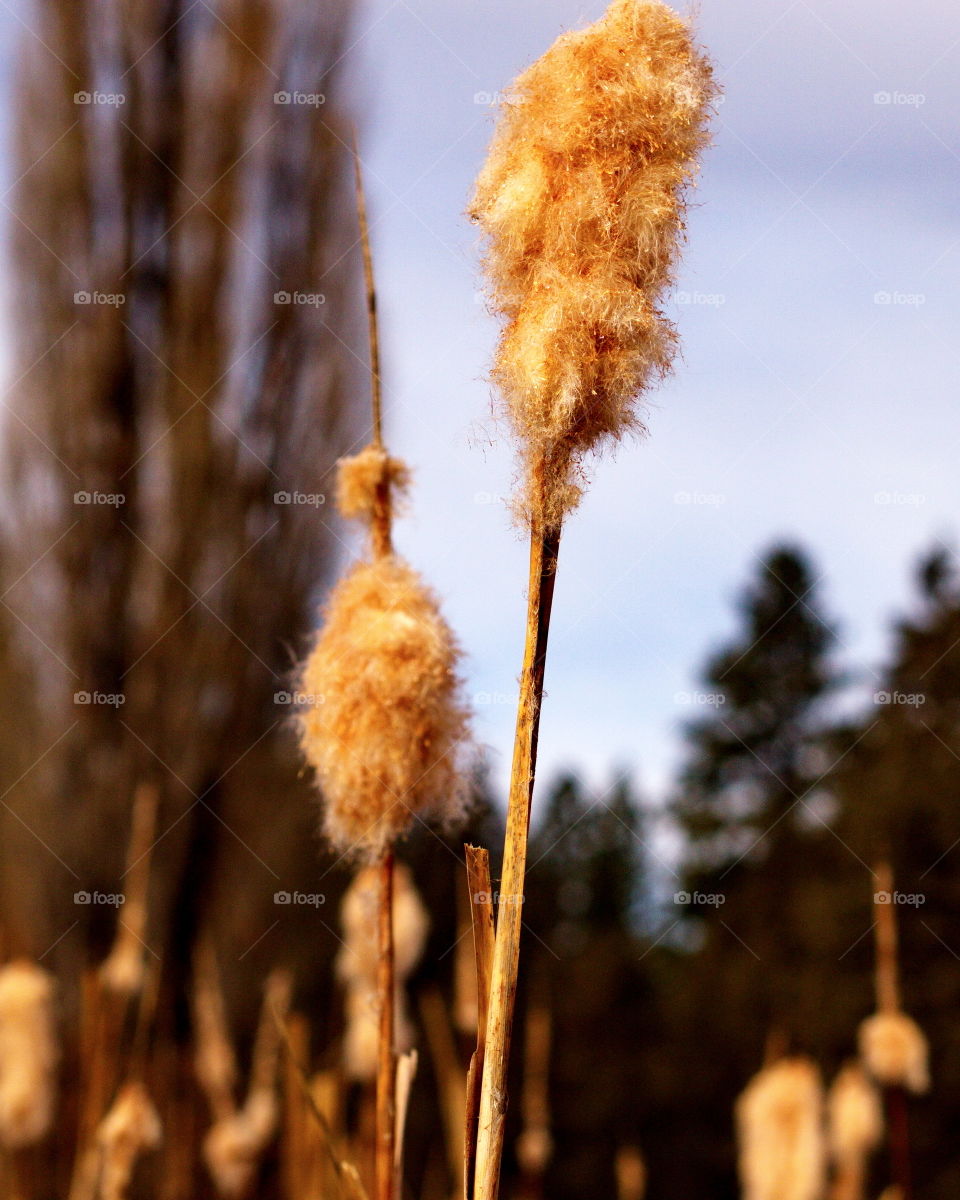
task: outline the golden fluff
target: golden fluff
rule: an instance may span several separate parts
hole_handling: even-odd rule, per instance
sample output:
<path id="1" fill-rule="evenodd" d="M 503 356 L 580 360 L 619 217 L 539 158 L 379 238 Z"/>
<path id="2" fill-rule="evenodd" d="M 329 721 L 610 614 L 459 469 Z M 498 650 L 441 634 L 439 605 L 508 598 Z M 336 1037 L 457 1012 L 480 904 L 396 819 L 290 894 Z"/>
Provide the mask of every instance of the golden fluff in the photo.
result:
<path id="1" fill-rule="evenodd" d="M 516 80 L 508 92 L 484 169 L 478 179 L 470 211 L 487 238 L 486 271 L 492 303 L 506 320 L 492 373 L 524 451 L 526 483 L 522 505 L 525 514 L 555 525 L 579 500 L 580 461 L 585 452 L 641 426 L 635 411 L 639 395 L 668 370 L 676 350 L 676 330 L 660 309 L 664 291 L 672 282 L 684 225 L 685 193 L 698 169 L 698 156 L 707 143 L 707 113 L 716 91 L 709 64 L 694 46 L 687 23 L 659 0 L 615 0 L 601 19 L 584 30 L 565 34 Z"/>
<path id="2" fill-rule="evenodd" d="M 878 1083 L 884 1086 L 901 1086 L 915 1093 L 925 1093 L 929 1086 L 928 1055 L 927 1041 L 919 1027 L 909 1016 L 900 1012 L 879 1012 L 861 1022 L 859 1033 L 860 1053 L 866 1069 Z"/>
<path id="3" fill-rule="evenodd" d="M 100 1178 L 98 1200 L 126 1200 L 137 1161 L 143 1153 L 159 1146 L 162 1138 L 162 1126 L 154 1104 L 142 1083 L 134 1082 L 124 1085 L 96 1131 L 101 1154 Z"/>
<path id="4" fill-rule="evenodd" d="M 404 461 L 390 456 L 384 449 L 371 444 L 353 456 L 338 460 L 336 480 L 336 502 L 338 510 L 345 518 L 356 518 L 371 521 L 376 510 L 378 486 L 385 485 L 395 507 L 398 498 L 402 498 L 408 489 L 410 481 L 410 469 Z"/>
<path id="5" fill-rule="evenodd" d="M 828 1133 L 831 1156 L 839 1164 L 863 1160 L 879 1145 L 883 1132 L 883 1115 L 881 1103 L 876 1089 L 860 1065 L 853 1061 L 843 1066 L 831 1086 L 827 1097 Z"/>
<path id="6" fill-rule="evenodd" d="M 376 860 L 421 815 L 453 820 L 463 808 L 463 777 L 458 768 L 468 720 L 458 675 L 459 649 L 434 597 L 416 572 L 399 558 L 392 555 L 356 565 L 334 588 L 326 613 L 326 622 L 303 668 L 300 687 L 307 698 L 300 716 L 301 745 L 306 758 L 314 768 L 324 799 L 324 829 L 336 850 L 369 861 Z"/>

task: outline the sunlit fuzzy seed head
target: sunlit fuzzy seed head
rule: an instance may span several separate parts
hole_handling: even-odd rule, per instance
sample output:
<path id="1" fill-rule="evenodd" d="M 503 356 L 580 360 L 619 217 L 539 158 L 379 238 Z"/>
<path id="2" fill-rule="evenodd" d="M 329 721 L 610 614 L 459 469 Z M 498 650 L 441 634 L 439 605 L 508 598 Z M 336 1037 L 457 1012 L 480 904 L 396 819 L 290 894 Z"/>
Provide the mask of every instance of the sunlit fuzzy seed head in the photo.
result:
<path id="1" fill-rule="evenodd" d="M 378 500 L 378 490 L 382 485 L 387 488 L 392 502 L 402 499 L 410 485 L 410 469 L 401 459 L 392 457 L 383 449 L 371 443 L 356 455 L 340 459 L 337 465 L 336 490 L 336 506 L 344 517 L 371 521 L 376 511 Z"/>
<path id="2" fill-rule="evenodd" d="M 840 1163 L 862 1160 L 879 1144 L 883 1131 L 883 1118 L 882 1107 L 876 1089 L 859 1064 L 854 1061 L 843 1066 L 829 1089 L 827 1100 L 828 1130 L 830 1154 L 835 1162 Z"/>
<path id="3" fill-rule="evenodd" d="M 9 1149 L 16 1149 L 39 1142 L 50 1130 L 54 1114 L 56 1065 L 59 1060 L 54 1008 L 55 986 L 53 976 L 29 960 L 17 960 L 0 968 L 0 1142 Z"/>
<path id="4" fill-rule="evenodd" d="M 882 1086 L 901 1086 L 917 1094 L 926 1092 L 929 1087 L 928 1046 L 925 1036 L 914 1020 L 900 1012 L 881 1012 L 873 1015 L 862 1022 L 859 1032 L 859 1047 L 864 1066 L 873 1078 Z"/>
<path id="5" fill-rule="evenodd" d="M 744 1200 L 821 1200 L 825 1176 L 825 1150 L 823 1130 L 823 1092 L 817 1067 L 807 1059 L 797 1057 L 782 1059 L 759 1072 L 740 1096 L 736 1109 L 739 1150 L 739 1167 Z"/>
<path id="6" fill-rule="evenodd" d="M 98 1128 L 97 1139 L 101 1154 L 100 1180 L 98 1200 L 125 1200 L 137 1161 L 142 1154 L 159 1146 L 162 1138 L 162 1126 L 159 1116 L 145 1087 L 140 1083 L 134 1082 L 124 1086 Z"/>
<path id="7" fill-rule="evenodd" d="M 407 831 L 414 819 L 430 816 L 449 824 L 461 814 L 467 791 L 463 767 L 468 733 L 468 716 L 459 675 L 459 649 L 436 601 L 415 571 L 393 555 L 356 565 L 335 588 L 327 608 L 325 624 L 303 668 L 300 686 L 308 701 L 299 717 L 302 752 L 314 769 L 324 800 L 324 830 L 338 852 L 373 861 Z"/>
<path id="8" fill-rule="evenodd" d="M 505 320 L 492 374 L 524 452 L 525 487 L 520 507 L 526 516 L 555 524 L 577 503 L 582 486 L 580 463 L 585 453 L 641 427 L 635 406 L 646 389 L 669 369 L 676 350 L 676 332 L 662 310 L 663 297 L 674 276 L 684 226 L 685 194 L 697 171 L 715 88 L 709 64 L 694 46 L 687 23 L 659 0 L 616 0 L 601 19 L 584 30 L 566 34 L 516 80 L 508 92 L 485 166 L 477 181 L 470 211 L 487 238 L 486 271 L 492 304 Z"/>

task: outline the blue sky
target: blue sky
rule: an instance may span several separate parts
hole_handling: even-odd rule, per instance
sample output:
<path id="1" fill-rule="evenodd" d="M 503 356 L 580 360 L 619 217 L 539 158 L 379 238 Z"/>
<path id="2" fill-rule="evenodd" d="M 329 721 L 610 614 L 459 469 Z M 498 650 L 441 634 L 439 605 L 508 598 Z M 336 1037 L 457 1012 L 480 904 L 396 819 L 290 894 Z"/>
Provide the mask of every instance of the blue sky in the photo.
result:
<path id="1" fill-rule="evenodd" d="M 946 4 L 814 0 L 791 3 L 704 0 L 696 22 L 726 92 L 689 221 L 689 244 L 673 306 L 685 349 L 674 378 L 651 398 L 648 438 L 597 462 L 590 494 L 564 532 L 541 741 L 542 775 L 572 765 L 602 785 L 615 767 L 630 767 L 652 800 L 662 797 L 681 754 L 680 725 L 697 711 L 687 700 L 706 652 L 735 629 L 733 601 L 764 548 L 779 538 L 800 538 L 814 554 L 828 611 L 839 621 L 839 655 L 847 666 L 877 667 L 888 645 L 891 617 L 910 603 L 912 563 L 937 537 L 953 548 L 960 497 L 956 324 L 960 227 L 957 208 L 960 12 Z M 493 97 L 561 32 L 599 17 L 604 4 L 535 0 L 371 0 L 359 10 L 346 66 L 357 88 L 382 312 L 390 440 L 418 472 L 413 511 L 396 532 L 400 547 L 437 586 L 467 651 L 470 691 L 478 696 L 478 727 L 502 778 L 509 762 L 525 581 L 525 547 L 497 498 L 511 491 L 513 454 L 491 416 L 491 392 L 485 380 L 497 326 L 478 301 L 477 234 L 461 214 L 494 124 Z"/>

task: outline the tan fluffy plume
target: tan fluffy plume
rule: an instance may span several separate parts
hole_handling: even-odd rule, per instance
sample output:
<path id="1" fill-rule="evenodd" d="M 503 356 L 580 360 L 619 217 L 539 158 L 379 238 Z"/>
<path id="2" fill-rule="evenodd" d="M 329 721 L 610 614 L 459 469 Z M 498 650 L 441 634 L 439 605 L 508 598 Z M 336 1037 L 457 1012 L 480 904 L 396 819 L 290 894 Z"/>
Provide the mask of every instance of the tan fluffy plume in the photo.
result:
<path id="1" fill-rule="evenodd" d="M 12 962 L 0 968 L 0 1142 L 9 1149 L 18 1149 L 38 1142 L 49 1132 L 53 1118 L 55 1095 L 55 1076 L 58 1054 L 54 1007 L 55 984 L 52 976 L 34 962 L 25 959 Z"/>
<path id="2" fill-rule="evenodd" d="M 756 1075 L 739 1098 L 736 1110 L 739 1144 L 739 1166 L 744 1200 L 819 1200 L 823 1192 L 825 1169 L 825 1150 L 823 1130 L 823 1094 L 818 1069 L 807 1058 L 795 1057 L 782 1059 L 763 1069 Z"/>
<path id="3" fill-rule="evenodd" d="M 884 1086 L 901 1086 L 917 1094 L 926 1092 L 929 1086 L 928 1047 L 926 1039 L 916 1022 L 901 1011 L 878 1012 L 862 1022 L 859 1032 L 859 1042 L 861 1057 L 867 1070 L 877 1082 Z"/>
<path id="4" fill-rule="evenodd" d="M 158 1113 L 142 1083 L 134 1082 L 124 1086 L 98 1128 L 97 1139 L 101 1155 L 101 1161 L 98 1200 L 125 1200 L 137 1161 L 143 1153 L 159 1146 L 162 1136 L 162 1126 Z"/>
<path id="5" fill-rule="evenodd" d="M 391 456 L 381 447 L 371 443 L 357 454 L 338 461 L 336 480 L 336 504 L 343 517 L 371 522 L 375 516 L 378 488 L 388 488 L 392 505 L 403 499 L 410 485 L 410 469 L 403 460 Z"/>
<path id="6" fill-rule="evenodd" d="M 359 869 L 343 899 L 340 914 L 345 939 L 336 961 L 337 974 L 346 987 L 345 1004 L 344 1064 L 348 1076 L 359 1081 L 374 1078 L 377 1062 L 378 1010 L 376 989 L 378 960 L 377 921 L 379 877 L 376 868 Z M 393 920 L 395 956 L 395 1015 L 397 1049 L 401 1054 L 413 1045 L 413 1032 L 406 1006 L 405 984 L 422 956 L 429 927 L 429 919 L 414 885 L 409 869 L 401 862 L 395 865 Z"/>
<path id="7" fill-rule="evenodd" d="M 301 688 L 308 698 L 299 720 L 303 752 L 315 770 L 325 801 L 325 831 L 337 850 L 371 862 L 407 830 L 414 817 L 431 816 L 453 821 L 463 808 L 464 786 L 460 764 L 469 721 L 458 675 L 459 649 L 432 593 L 412 568 L 392 554 L 374 561 L 358 563 L 335 587 L 326 612 L 326 622 L 302 671 Z"/>
<path id="8" fill-rule="evenodd" d="M 664 291 L 671 284 L 684 225 L 685 193 L 697 170 L 699 152 L 706 146 L 708 109 L 716 93 L 709 64 L 693 45 L 688 25 L 660 0 L 615 0 L 603 18 L 582 31 L 568 33 L 514 82 L 502 106 L 500 121 L 470 207 L 487 238 L 486 270 L 492 302 L 505 321 L 493 372 L 515 432 L 525 448 L 524 512 L 554 526 L 579 501 L 578 468 L 584 452 L 641 427 L 635 411 L 639 395 L 668 370 L 676 351 L 675 329 L 660 308 Z"/>

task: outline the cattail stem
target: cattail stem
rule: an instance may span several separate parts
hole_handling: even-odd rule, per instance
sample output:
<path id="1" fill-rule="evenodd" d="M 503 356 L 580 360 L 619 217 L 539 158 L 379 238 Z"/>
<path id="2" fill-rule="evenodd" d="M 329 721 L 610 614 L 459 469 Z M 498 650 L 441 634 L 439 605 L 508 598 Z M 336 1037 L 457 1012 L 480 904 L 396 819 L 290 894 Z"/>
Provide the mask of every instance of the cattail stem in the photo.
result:
<path id="1" fill-rule="evenodd" d="M 884 1093 L 889 1142 L 891 1181 L 898 1190 L 899 1200 L 912 1200 L 911 1162 L 907 1098 L 905 1088 L 900 1085 L 884 1088 Z"/>
<path id="2" fill-rule="evenodd" d="M 396 1057 L 395 1052 L 395 1014 L 394 1010 L 395 978 L 393 920 L 393 888 L 394 856 L 391 849 L 382 858 L 379 869 L 380 881 L 378 900 L 378 944 L 379 954 L 377 979 L 379 1018 L 378 1066 L 376 1084 L 376 1107 L 375 1190 L 376 1200 L 393 1200 L 394 1186 Z"/>
<path id="3" fill-rule="evenodd" d="M 531 531 L 530 566 L 526 633 L 508 807 L 499 910 L 494 951 L 482 1081 L 474 1190 L 474 1200 L 495 1200 L 499 1182 L 507 1098 L 506 1081 L 518 971 L 528 831 L 535 769 L 548 635 L 560 539 L 561 527 L 533 527 Z"/>

